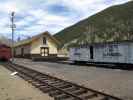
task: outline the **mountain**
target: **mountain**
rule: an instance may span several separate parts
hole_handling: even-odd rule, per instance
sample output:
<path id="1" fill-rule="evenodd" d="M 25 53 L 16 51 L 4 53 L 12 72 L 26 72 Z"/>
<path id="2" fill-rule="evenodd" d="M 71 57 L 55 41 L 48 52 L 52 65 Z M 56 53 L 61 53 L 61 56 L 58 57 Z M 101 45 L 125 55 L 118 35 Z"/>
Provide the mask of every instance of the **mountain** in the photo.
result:
<path id="1" fill-rule="evenodd" d="M 97 42 L 114 41 L 128 40 L 132 40 L 133 38 L 133 1 L 130 1 L 130 2 L 123 4 L 110 7 L 92 16 L 77 23 L 55 34 L 54 37 L 61 41 L 61 47 L 66 45 L 67 46 L 74 43 L 79 44 L 84 43 Z"/>

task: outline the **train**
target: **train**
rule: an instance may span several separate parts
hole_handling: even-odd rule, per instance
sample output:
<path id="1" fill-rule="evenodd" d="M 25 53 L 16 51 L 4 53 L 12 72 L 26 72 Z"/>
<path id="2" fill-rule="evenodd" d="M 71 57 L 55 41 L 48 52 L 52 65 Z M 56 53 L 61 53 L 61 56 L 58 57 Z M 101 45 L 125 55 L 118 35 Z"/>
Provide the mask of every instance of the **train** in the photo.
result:
<path id="1" fill-rule="evenodd" d="M 128 65 L 133 65 L 133 41 L 131 40 L 125 40 L 123 41 L 119 41 L 121 42 L 116 41 L 112 42 L 96 43 L 85 44 L 74 46 L 69 49 L 69 60 L 73 62 L 74 63 L 80 63 L 80 62 L 84 63 L 88 63 L 103 64 L 108 64 L 121 65 L 125 65 L 123 66 Z"/>
<path id="2" fill-rule="evenodd" d="M 11 58 L 11 48 L 8 46 L 4 44 L 0 44 L 0 61 L 9 61 Z"/>

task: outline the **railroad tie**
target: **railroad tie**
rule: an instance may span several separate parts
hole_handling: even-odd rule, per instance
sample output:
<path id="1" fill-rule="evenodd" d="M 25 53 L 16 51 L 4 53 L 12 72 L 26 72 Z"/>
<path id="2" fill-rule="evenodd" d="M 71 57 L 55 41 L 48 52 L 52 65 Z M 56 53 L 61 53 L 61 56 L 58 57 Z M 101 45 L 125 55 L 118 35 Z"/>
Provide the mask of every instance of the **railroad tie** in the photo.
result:
<path id="1" fill-rule="evenodd" d="M 83 89 L 79 89 L 77 90 L 72 92 L 73 94 L 80 95 L 87 92 L 87 90 Z"/>
<path id="2" fill-rule="evenodd" d="M 51 97 L 55 97 L 54 96 L 62 94 L 62 92 L 58 90 L 54 91 L 49 92 L 49 94 Z"/>
<path id="3" fill-rule="evenodd" d="M 82 99 L 84 100 L 84 99 L 87 100 L 91 98 L 97 97 L 97 94 L 92 92 L 87 92 L 78 96 L 81 98 L 84 98 Z"/>
<path id="4" fill-rule="evenodd" d="M 111 99 L 104 97 L 106 96 L 101 96 L 100 94 L 100 96 L 88 99 L 89 100 L 113 100 L 115 99 Z"/>
<path id="5" fill-rule="evenodd" d="M 71 97 L 63 93 L 62 94 L 56 95 L 54 97 L 55 100 L 62 100 L 66 98 L 70 98 Z"/>

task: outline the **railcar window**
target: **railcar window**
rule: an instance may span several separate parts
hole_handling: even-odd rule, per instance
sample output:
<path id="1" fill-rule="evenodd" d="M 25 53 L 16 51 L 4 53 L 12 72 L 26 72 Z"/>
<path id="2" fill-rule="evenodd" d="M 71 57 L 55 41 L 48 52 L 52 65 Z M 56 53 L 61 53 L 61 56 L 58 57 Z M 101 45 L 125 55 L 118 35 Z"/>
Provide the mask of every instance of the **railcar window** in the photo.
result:
<path id="1" fill-rule="evenodd" d="M 109 52 L 113 52 L 113 46 L 111 46 L 113 45 L 109 46 L 109 50 L 108 48 Z"/>
<path id="2" fill-rule="evenodd" d="M 104 47 L 104 54 L 102 55 L 107 56 L 121 56 L 120 52 L 119 51 L 118 45 L 116 45 L 112 44 L 114 45 L 109 45 Z"/>
<path id="3" fill-rule="evenodd" d="M 118 45 L 110 45 L 108 48 L 109 52 L 111 53 L 118 52 Z"/>
<path id="4" fill-rule="evenodd" d="M 75 52 L 79 51 L 78 50 L 78 48 L 75 48 Z"/>
<path id="5" fill-rule="evenodd" d="M 78 51 L 79 48 L 75 48 L 74 55 L 76 55 L 80 56 L 80 53 Z"/>

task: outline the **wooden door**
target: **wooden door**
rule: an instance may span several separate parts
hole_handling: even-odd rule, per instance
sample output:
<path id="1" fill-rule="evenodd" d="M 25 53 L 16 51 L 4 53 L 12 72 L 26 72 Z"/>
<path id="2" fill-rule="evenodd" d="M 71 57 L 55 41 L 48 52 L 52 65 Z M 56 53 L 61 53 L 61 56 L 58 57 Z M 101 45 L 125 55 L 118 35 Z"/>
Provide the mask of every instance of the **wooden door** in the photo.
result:
<path id="1" fill-rule="evenodd" d="M 21 48 L 21 55 L 23 58 L 24 54 L 24 48 Z"/>
<path id="2" fill-rule="evenodd" d="M 93 46 L 90 46 L 90 59 L 92 59 L 94 58 L 93 55 L 94 57 Z"/>
<path id="3" fill-rule="evenodd" d="M 48 56 L 49 54 L 49 48 L 47 47 L 41 47 L 41 56 Z"/>

